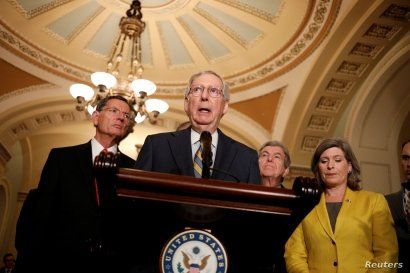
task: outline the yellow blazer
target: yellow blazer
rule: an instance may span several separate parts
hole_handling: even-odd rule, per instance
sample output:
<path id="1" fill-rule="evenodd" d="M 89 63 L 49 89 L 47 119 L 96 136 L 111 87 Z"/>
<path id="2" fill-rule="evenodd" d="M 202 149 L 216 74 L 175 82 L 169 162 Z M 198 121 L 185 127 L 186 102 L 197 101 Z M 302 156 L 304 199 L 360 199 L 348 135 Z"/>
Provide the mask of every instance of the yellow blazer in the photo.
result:
<path id="1" fill-rule="evenodd" d="M 319 203 L 304 219 L 298 226 L 285 245 L 285 257 L 288 273 L 300 273 L 317 272 L 330 273 L 334 272 L 343 273 L 375 272 L 379 273 L 386 272 L 395 272 L 395 269 L 389 269 L 389 265 L 398 267 L 397 261 L 398 257 L 398 246 L 392 218 L 386 200 L 383 195 L 362 190 L 358 191 L 353 191 L 347 188 L 341 208 L 336 221 L 335 232 L 332 231 L 326 207 L 325 197 L 323 192 Z M 371 269 L 366 267 L 366 262 L 377 263 L 378 267 L 383 263 L 382 268 Z M 390 265 L 384 264 L 384 262 L 397 263 Z"/>

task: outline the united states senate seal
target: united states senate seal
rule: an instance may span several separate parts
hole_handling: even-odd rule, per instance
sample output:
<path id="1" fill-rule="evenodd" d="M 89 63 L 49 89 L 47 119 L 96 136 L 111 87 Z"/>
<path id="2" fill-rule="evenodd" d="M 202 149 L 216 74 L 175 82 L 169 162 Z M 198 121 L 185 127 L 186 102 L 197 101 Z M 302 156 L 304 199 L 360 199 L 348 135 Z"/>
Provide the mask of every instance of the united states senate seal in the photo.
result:
<path id="1" fill-rule="evenodd" d="M 186 230 L 176 235 L 170 240 L 168 242 L 161 254 L 161 273 L 227 273 L 228 262 L 226 252 L 223 246 L 217 238 L 210 233 L 203 230 L 191 229 L 190 230 Z"/>

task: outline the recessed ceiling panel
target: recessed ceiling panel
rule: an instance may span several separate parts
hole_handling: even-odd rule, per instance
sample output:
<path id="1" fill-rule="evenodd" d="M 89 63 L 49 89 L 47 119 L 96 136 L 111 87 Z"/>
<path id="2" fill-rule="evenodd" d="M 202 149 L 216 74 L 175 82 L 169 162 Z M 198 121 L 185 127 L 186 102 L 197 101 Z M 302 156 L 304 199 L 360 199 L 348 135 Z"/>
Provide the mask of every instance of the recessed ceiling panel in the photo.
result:
<path id="1" fill-rule="evenodd" d="M 153 59 L 152 52 L 151 48 L 150 35 L 149 36 L 150 30 L 149 25 L 146 25 L 145 30 L 142 34 L 141 37 L 142 57 L 142 62 L 144 65 L 148 65 L 152 67 L 153 63 Z"/>
<path id="2" fill-rule="evenodd" d="M 276 16 L 276 14 L 280 8 L 282 4 L 283 0 L 257 0 L 259 1 L 251 0 L 216 0 L 228 5 L 238 8 L 247 12 L 255 15 L 268 21 L 272 21 Z"/>
<path id="3" fill-rule="evenodd" d="M 230 52 L 215 36 L 196 20 L 196 19 L 189 15 L 185 15 L 178 18 L 178 19 L 181 24 L 189 34 L 191 38 L 196 44 L 199 48 L 202 54 L 209 60 L 214 60 L 222 57 L 229 54 Z"/>
<path id="4" fill-rule="evenodd" d="M 88 3 L 71 11 L 64 16 L 50 23 L 46 28 L 51 32 L 61 38 L 66 42 L 70 42 L 73 37 L 77 34 L 95 17 L 103 10 L 103 7 L 95 1 L 92 1 Z"/>
<path id="5" fill-rule="evenodd" d="M 206 4 L 201 2 L 195 7 L 195 11 L 202 15 L 225 32 L 230 36 L 237 42 L 243 46 L 247 47 L 262 34 L 258 29 L 224 12 Z"/>
<path id="6" fill-rule="evenodd" d="M 160 35 L 165 52 L 167 58 L 167 62 L 170 67 L 190 64 L 194 63 L 182 40 L 172 24 L 168 21 L 159 21 L 157 23 Z"/>
<path id="7" fill-rule="evenodd" d="M 109 18 L 104 22 L 96 32 L 94 36 L 90 41 L 86 48 L 86 50 L 94 53 L 98 55 L 101 55 L 106 57 L 110 55 L 119 33 L 118 23 L 121 17 L 116 14 L 111 14 Z"/>
<path id="8" fill-rule="evenodd" d="M 74 1 L 72 0 L 20 0 L 8 0 L 27 18 L 32 18 L 42 13 L 59 6 L 67 2 Z"/>

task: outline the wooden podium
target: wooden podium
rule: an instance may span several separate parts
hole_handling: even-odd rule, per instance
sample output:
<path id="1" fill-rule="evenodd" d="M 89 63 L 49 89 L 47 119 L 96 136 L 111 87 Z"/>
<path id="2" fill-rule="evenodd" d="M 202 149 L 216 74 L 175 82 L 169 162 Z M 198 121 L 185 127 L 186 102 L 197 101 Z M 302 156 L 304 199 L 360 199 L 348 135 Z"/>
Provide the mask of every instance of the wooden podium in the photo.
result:
<path id="1" fill-rule="evenodd" d="M 188 228 L 201 229 L 211 232 L 224 245 L 228 258 L 228 273 L 250 273 L 285 272 L 283 256 L 283 247 L 288 238 L 302 218 L 318 201 L 319 191 L 314 181 L 307 179 L 297 179 L 292 190 L 284 189 L 274 189 L 258 185 L 195 178 L 191 177 L 118 168 L 105 164 L 101 164 L 96 170 L 101 190 L 106 193 L 103 196 L 103 203 L 112 204 L 112 195 L 116 193 L 115 209 L 119 227 L 117 238 L 124 259 L 132 267 L 136 268 L 135 272 L 159 272 L 159 262 L 162 249 L 174 235 Z"/>

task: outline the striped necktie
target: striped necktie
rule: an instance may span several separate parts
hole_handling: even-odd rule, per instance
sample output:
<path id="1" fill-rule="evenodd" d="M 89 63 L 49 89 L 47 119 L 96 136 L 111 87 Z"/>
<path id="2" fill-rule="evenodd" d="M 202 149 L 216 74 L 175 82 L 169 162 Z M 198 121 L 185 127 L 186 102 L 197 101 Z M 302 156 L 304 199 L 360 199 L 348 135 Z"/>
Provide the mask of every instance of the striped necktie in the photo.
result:
<path id="1" fill-rule="evenodd" d="M 201 144 L 195 154 L 193 163 L 194 169 L 194 174 L 196 178 L 201 178 L 202 176 L 202 170 L 203 166 L 202 159 L 202 146 Z"/>
<path id="2" fill-rule="evenodd" d="M 405 217 L 407 224 L 407 228 L 410 233 L 410 190 L 404 188 L 403 197 L 403 204 Z"/>

